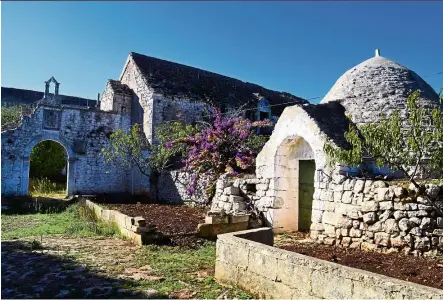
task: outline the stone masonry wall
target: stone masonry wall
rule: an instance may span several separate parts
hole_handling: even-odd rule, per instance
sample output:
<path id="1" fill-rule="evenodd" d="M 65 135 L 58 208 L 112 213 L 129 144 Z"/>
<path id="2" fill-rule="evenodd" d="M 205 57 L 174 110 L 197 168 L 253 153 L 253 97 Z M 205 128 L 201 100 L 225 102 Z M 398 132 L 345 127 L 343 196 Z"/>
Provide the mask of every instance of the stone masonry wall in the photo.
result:
<path id="1" fill-rule="evenodd" d="M 241 178 L 234 178 L 227 175 L 223 175 L 216 181 L 216 190 L 214 198 L 212 200 L 211 211 L 223 211 L 227 214 L 242 212 L 244 212 L 250 209 L 256 208 L 260 211 L 266 212 L 267 208 L 266 203 L 268 200 L 263 193 L 263 189 L 269 185 L 269 179 L 257 179 L 254 175 L 250 176 L 245 176 Z"/>
<path id="2" fill-rule="evenodd" d="M 198 180 L 196 192 L 192 195 L 188 195 L 186 192 L 189 182 L 190 184 L 192 174 L 178 170 L 174 170 L 172 171 L 162 171 L 155 183 L 151 185 L 151 192 L 152 198 L 157 199 L 162 203 L 173 204 L 194 203 L 201 204 L 207 202 L 207 197 L 205 193 L 205 188 L 209 182 L 209 178 L 202 177 Z"/>
<path id="3" fill-rule="evenodd" d="M 443 218 L 438 213 L 436 209 L 422 197 L 416 195 L 416 191 L 412 186 L 405 188 L 405 183 L 373 180 L 347 179 L 343 176 L 337 176 L 321 182 L 316 182 L 312 211 L 311 237 L 323 243 L 333 245 L 340 245 L 346 247 L 368 249 L 379 249 L 391 251 L 403 251 L 418 254 L 425 252 L 435 253 L 443 249 Z M 433 203 L 438 206 L 443 207 L 443 185 L 427 184 L 427 190 Z"/>
<path id="4" fill-rule="evenodd" d="M 443 291 L 441 290 L 393 278 L 319 259 L 273 247 L 273 234 L 270 227 L 217 235 L 215 278 L 233 285 L 242 287 L 260 298 L 273 299 L 424 299 L 443 299 Z"/>

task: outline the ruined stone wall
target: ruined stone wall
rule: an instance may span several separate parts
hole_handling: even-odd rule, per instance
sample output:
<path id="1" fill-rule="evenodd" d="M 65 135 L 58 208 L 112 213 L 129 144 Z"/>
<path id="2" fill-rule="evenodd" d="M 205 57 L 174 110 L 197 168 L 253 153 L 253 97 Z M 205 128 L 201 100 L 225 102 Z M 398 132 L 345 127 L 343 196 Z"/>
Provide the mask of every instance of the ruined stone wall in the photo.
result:
<path id="1" fill-rule="evenodd" d="M 53 140 L 63 145 L 67 152 L 69 161 L 68 168 L 68 194 L 76 194 L 123 192 L 128 191 L 129 180 L 128 171 L 114 164 L 105 164 L 100 150 L 107 145 L 110 133 L 115 130 L 129 128 L 130 120 L 128 115 L 117 114 L 100 111 L 63 106 L 40 105 L 30 117 L 24 117 L 21 126 L 15 129 L 6 131 L 1 133 L 2 147 L 2 195 L 26 195 L 28 190 L 28 180 L 30 163 L 29 158 L 32 148 L 38 143 L 45 140 Z"/>
<path id="2" fill-rule="evenodd" d="M 443 184 L 427 184 L 427 190 L 431 197 L 432 205 L 421 196 L 416 196 L 416 190 L 412 187 L 405 188 L 403 183 L 394 181 L 347 179 L 342 176 L 335 176 L 316 183 L 312 211 L 311 237 L 323 243 L 341 245 L 347 247 L 369 249 L 382 249 L 392 251 L 403 250 L 407 252 L 413 251 L 417 254 L 430 251 L 435 252 L 439 249 L 443 251 L 443 219 L 432 204 L 439 206 L 443 208 Z"/>

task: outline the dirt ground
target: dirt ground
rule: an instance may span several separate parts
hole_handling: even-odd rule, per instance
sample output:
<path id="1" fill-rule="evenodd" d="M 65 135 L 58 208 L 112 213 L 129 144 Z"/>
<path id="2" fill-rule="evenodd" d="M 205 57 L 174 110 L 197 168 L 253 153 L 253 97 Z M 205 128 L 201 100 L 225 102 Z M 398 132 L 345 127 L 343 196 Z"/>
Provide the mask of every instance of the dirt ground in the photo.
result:
<path id="1" fill-rule="evenodd" d="M 80 239 L 57 237 L 42 237 L 41 241 L 32 243 L 32 238 L 18 240 L 2 241 L 1 256 L 2 261 L 1 268 L 2 298 L 20 298 L 24 299 L 31 298 L 159 298 L 163 297 L 155 290 L 134 291 L 124 288 L 134 276 L 144 276 L 148 280 L 159 280 L 154 276 L 149 275 L 149 268 L 134 268 L 135 261 L 134 256 L 137 247 L 128 242 L 117 239 L 110 239 L 84 238 Z"/>
<path id="2" fill-rule="evenodd" d="M 401 253 L 394 253 L 386 254 L 382 253 L 365 251 L 357 249 L 342 248 L 333 246 L 322 245 L 316 244 L 305 239 L 303 234 L 299 234 L 295 236 L 283 235 L 276 237 L 276 246 L 283 249 L 348 266 L 416 283 L 436 288 L 443 289 L 443 257 L 437 258 L 427 258 L 423 257 L 407 256 Z"/>
<path id="3" fill-rule="evenodd" d="M 202 244 L 205 240 L 195 236 L 198 224 L 204 222 L 205 215 L 208 209 L 204 208 L 192 207 L 183 205 L 143 204 L 107 204 L 106 206 L 112 209 L 117 210 L 131 217 L 142 216 L 147 220 L 148 224 L 156 226 L 157 231 L 170 238 L 171 242 L 175 245 L 186 246 L 193 247 L 191 246 Z"/>

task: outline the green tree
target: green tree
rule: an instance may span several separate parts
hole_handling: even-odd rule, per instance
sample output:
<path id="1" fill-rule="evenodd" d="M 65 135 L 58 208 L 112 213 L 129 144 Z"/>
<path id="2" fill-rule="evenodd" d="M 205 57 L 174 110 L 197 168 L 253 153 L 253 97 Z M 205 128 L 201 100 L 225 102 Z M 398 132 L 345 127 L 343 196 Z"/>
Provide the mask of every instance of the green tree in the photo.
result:
<path id="1" fill-rule="evenodd" d="M 425 186 L 416 179 L 420 177 L 428 178 L 436 175 L 440 177 L 443 169 L 443 111 L 440 105 L 426 107 L 418 103 L 420 96 L 419 91 L 415 91 L 408 96 L 405 118 L 400 117 L 400 112 L 396 109 L 388 118 L 384 118 L 378 123 L 372 123 L 363 125 L 358 128 L 351 122 L 349 129 L 345 134 L 345 138 L 350 145 L 349 149 L 338 148 L 331 143 L 326 143 L 324 149 L 329 158 L 330 165 L 343 164 L 350 166 L 361 166 L 365 159 L 373 160 L 378 167 L 387 166 L 394 170 L 401 171 L 416 188 L 419 194 L 424 195 L 428 201 L 432 203 L 427 196 Z M 443 89 L 441 89 L 439 98 L 441 103 Z"/>
<path id="2" fill-rule="evenodd" d="M 1 110 L 1 129 L 2 131 L 10 128 L 14 128 L 20 125 L 21 118 L 23 114 L 24 108 L 25 107 L 21 105 L 15 106 L 10 106 L 2 105 Z"/>
<path id="3" fill-rule="evenodd" d="M 116 162 L 123 167 L 137 167 L 141 173 L 148 177 L 150 170 L 160 171 L 171 167 L 174 160 L 180 158 L 186 150 L 186 145 L 176 145 L 169 147 L 168 141 L 172 139 L 184 138 L 193 134 L 198 130 L 196 125 L 182 124 L 181 122 L 174 121 L 162 123 L 156 128 L 155 135 L 158 141 L 155 145 L 150 145 L 139 124 L 134 124 L 130 129 L 126 131 L 119 129 L 111 134 L 108 146 L 102 149 L 105 162 L 110 163 Z"/>
<path id="4" fill-rule="evenodd" d="M 30 156 L 30 177 L 37 178 L 47 178 L 56 181 L 61 181 L 66 178 L 61 173 L 66 166 L 67 159 L 66 155 L 66 151 L 63 146 L 56 142 L 47 140 L 39 143 L 32 149 Z"/>

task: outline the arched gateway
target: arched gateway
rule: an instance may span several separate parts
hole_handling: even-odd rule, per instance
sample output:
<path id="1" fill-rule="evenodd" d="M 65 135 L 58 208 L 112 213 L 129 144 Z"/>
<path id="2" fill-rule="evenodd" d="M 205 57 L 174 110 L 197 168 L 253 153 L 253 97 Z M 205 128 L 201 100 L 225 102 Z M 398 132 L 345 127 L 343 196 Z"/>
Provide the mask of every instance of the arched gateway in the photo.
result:
<path id="1" fill-rule="evenodd" d="M 104 111 L 97 107 L 88 107 L 61 103 L 58 92 L 59 82 L 52 78 L 45 83 L 45 94 L 29 116 L 22 117 L 21 124 L 16 128 L 6 130 L 1 133 L 2 150 L 1 157 L 2 195 L 13 196 L 28 194 L 28 185 L 30 166 L 30 154 L 35 145 L 43 141 L 50 140 L 61 144 L 65 149 L 68 157 L 67 176 L 67 195 L 97 193 L 130 192 L 138 193 L 142 182 L 149 182 L 149 179 L 143 178 L 137 174 L 137 170 L 125 169 L 113 164 L 105 164 L 100 150 L 107 145 L 111 132 L 120 129 L 126 130 L 131 124 L 130 112 L 112 111 Z M 56 86 L 53 94 L 49 93 L 49 84 L 53 82 Z"/>

